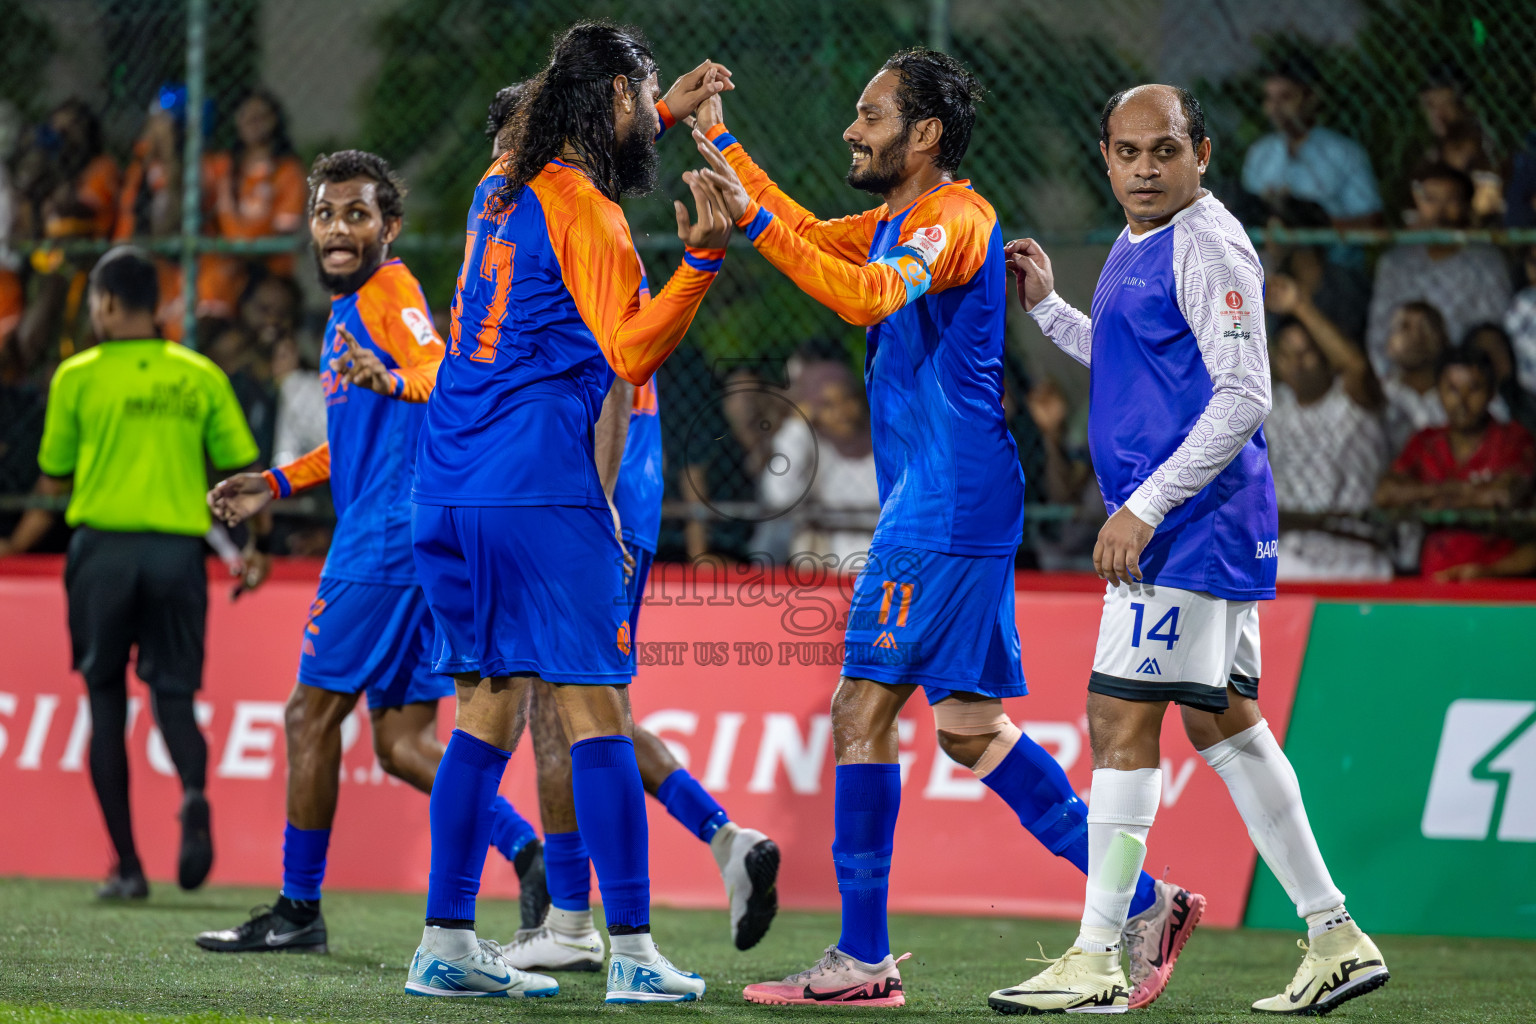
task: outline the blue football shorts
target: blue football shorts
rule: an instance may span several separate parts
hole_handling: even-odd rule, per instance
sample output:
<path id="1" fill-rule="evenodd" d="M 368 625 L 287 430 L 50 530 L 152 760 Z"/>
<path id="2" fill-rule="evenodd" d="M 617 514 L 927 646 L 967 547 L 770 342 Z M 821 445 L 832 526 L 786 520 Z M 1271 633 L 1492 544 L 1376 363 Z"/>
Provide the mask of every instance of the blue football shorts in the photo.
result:
<path id="1" fill-rule="evenodd" d="M 436 625 L 432 668 L 441 673 L 477 673 L 483 677 L 530 675 L 558 684 L 624 685 L 630 681 L 632 652 L 631 597 L 625 587 L 621 549 L 607 509 L 561 506 L 453 507 L 415 504 L 413 508 L 413 550 L 419 577 Z"/>
<path id="2" fill-rule="evenodd" d="M 366 690 L 369 708 L 381 709 L 440 699 L 455 694 L 454 680 L 434 673 L 430 665 L 434 632 L 432 618 L 421 588 L 344 581 L 322 577 L 303 632 L 298 681 L 304 685 L 351 695 Z"/>
<path id="3" fill-rule="evenodd" d="M 871 547 L 868 563 L 857 577 L 847 625 L 843 676 L 895 685 L 921 684 L 931 705 L 959 691 L 998 698 L 1026 695 L 1015 614 L 1013 557 L 1009 555 L 963 556 L 886 544 L 876 541 Z"/>

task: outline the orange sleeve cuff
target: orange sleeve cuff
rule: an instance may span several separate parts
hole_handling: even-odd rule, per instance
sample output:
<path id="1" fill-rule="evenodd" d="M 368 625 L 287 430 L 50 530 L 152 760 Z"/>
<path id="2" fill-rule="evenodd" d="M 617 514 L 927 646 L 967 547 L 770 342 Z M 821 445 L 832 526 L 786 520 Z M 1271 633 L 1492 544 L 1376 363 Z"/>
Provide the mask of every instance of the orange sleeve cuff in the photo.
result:
<path id="1" fill-rule="evenodd" d="M 656 107 L 663 132 L 677 124 L 677 118 L 673 115 L 664 99 L 657 100 Z"/>

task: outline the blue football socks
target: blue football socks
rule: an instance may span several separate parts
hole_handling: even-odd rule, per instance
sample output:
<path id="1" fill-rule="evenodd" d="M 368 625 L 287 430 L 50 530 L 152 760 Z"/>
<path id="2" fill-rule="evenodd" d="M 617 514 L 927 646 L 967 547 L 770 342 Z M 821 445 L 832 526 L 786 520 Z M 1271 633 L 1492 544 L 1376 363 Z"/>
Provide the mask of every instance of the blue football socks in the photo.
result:
<path id="1" fill-rule="evenodd" d="M 730 820 L 723 808 L 686 769 L 679 768 L 666 778 L 658 788 L 656 797 L 674 818 L 701 840 L 708 843 L 719 829 Z"/>
<path id="2" fill-rule="evenodd" d="M 426 917 L 429 923 L 473 922 L 478 891 L 491 836 L 492 821 L 488 809 L 498 789 L 510 754 L 459 729 L 454 730 L 438 767 L 429 803 L 431 850 Z"/>
<path id="3" fill-rule="evenodd" d="M 900 773 L 898 764 L 854 764 L 837 766 L 834 815 L 835 835 L 832 851 L 842 906 L 842 930 L 837 949 L 866 964 L 878 964 L 890 954 L 887 920 L 887 903 L 894 830 L 900 805 Z"/>
<path id="4" fill-rule="evenodd" d="M 579 830 L 560 833 L 547 833 L 544 840 L 545 880 L 552 907 L 571 912 L 584 912 L 590 910 L 590 893 L 591 871 L 588 852 Z"/>
<path id="5" fill-rule="evenodd" d="M 998 766 L 981 780 L 1002 798 L 1018 816 L 1022 824 L 1052 853 L 1069 861 L 1086 874 L 1088 861 L 1087 808 L 1072 788 L 1064 771 L 1052 756 L 1028 736 L 1022 734 Z M 1154 879 L 1143 870 L 1129 911 L 1132 916 L 1141 913 L 1155 902 Z"/>
<path id="6" fill-rule="evenodd" d="M 580 833 L 585 840 L 596 872 L 610 934 L 627 934 L 649 930 L 648 830 L 645 809 L 645 792 L 630 737 L 617 735 L 589 738 L 571 746 L 572 780 L 576 815 Z"/>
<path id="7" fill-rule="evenodd" d="M 288 823 L 285 827 L 283 849 L 283 881 L 281 894 L 293 901 L 314 901 L 321 899 L 321 887 L 325 872 L 328 847 L 331 832 L 330 828 L 305 830 Z"/>
<path id="8" fill-rule="evenodd" d="M 490 804 L 491 820 L 491 843 L 507 861 L 512 862 L 521 850 L 537 836 L 534 826 L 521 816 L 506 798 L 497 793 Z"/>

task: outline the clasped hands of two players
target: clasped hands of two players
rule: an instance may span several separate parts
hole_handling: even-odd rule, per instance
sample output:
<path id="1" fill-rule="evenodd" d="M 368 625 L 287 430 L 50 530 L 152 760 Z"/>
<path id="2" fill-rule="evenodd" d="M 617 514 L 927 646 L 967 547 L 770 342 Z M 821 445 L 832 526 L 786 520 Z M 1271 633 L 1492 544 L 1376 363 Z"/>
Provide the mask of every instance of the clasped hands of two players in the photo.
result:
<path id="1" fill-rule="evenodd" d="M 1143 579 L 1138 559 L 1155 532 L 1153 527 L 1122 506 L 1111 516 L 1099 532 L 1093 553 L 1093 565 L 1098 575 L 1113 585 L 1139 583 Z M 1019 302 L 1027 313 L 1054 292 L 1054 276 L 1050 259 L 1038 242 L 1031 238 L 1011 241 L 1005 247 L 1005 262 L 1014 276 Z"/>

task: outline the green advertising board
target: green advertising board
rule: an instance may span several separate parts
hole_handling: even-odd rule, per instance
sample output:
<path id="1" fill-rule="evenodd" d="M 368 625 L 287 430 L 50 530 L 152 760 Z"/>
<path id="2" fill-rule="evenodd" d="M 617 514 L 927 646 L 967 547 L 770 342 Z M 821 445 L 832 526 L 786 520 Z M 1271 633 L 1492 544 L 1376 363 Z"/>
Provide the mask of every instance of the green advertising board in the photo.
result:
<path id="1" fill-rule="evenodd" d="M 1285 748 L 1297 772 L 1318 842 L 1353 915 L 1371 932 L 1536 938 L 1536 658 L 1536 606 L 1511 606 L 1318 603 Z M 1294 907 L 1275 877 L 1260 861 L 1244 923 L 1252 927 L 1296 928 Z"/>

